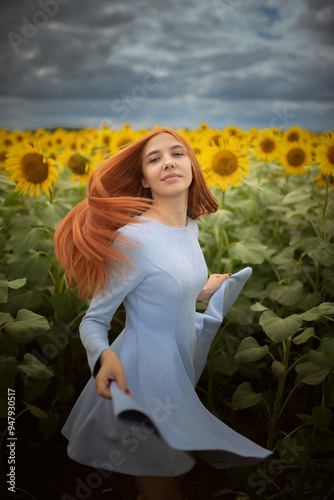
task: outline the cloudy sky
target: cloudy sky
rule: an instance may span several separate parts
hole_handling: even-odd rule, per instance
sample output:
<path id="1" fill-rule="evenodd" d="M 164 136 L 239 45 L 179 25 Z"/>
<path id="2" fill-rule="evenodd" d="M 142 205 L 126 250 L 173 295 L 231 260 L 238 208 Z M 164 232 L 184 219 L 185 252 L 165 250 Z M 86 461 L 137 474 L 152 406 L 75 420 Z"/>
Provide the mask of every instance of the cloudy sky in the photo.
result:
<path id="1" fill-rule="evenodd" d="M 218 128 L 233 125 L 247 130 L 251 127 L 266 128 L 274 125 L 284 129 L 296 124 L 313 131 L 334 130 L 334 4 L 331 0 L 30 0 L 2 0 L 0 53 L 2 73 L 0 81 L 0 127 L 14 129 L 63 126 L 99 128 L 103 122 L 116 129 L 128 121 L 135 129 L 157 125 L 197 128 L 202 121 Z"/>

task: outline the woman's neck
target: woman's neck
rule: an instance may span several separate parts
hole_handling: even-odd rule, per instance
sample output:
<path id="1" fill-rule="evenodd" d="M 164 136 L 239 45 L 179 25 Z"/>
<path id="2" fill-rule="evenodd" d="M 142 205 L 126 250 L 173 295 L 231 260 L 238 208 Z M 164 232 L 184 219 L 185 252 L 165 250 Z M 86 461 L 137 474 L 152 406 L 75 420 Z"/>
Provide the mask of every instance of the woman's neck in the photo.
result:
<path id="1" fill-rule="evenodd" d="M 185 227 L 187 224 L 187 203 L 179 203 L 169 199 L 165 201 L 160 199 L 159 202 L 155 200 L 152 207 L 147 210 L 144 215 L 156 221 L 168 226 L 178 228 Z"/>

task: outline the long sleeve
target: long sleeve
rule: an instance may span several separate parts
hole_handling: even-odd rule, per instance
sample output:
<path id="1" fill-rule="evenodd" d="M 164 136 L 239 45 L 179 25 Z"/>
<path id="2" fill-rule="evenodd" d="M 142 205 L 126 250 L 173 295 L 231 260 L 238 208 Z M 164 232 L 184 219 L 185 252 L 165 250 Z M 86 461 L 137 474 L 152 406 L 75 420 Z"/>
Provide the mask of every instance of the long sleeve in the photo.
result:
<path id="1" fill-rule="evenodd" d="M 144 278 L 146 271 L 146 264 L 145 251 L 142 245 L 135 248 L 126 247 L 126 252 L 122 245 L 122 252 L 125 252 L 134 269 L 129 266 L 124 266 L 124 270 L 119 278 L 112 272 L 109 273 L 110 285 L 106 283 L 104 290 L 94 295 L 86 314 L 83 319 L 80 325 L 80 338 L 86 350 L 89 366 L 93 375 L 96 375 L 96 365 L 102 352 L 109 348 L 108 333 L 113 316 L 124 299 Z M 118 245 L 117 239 L 112 244 Z"/>
<path id="2" fill-rule="evenodd" d="M 229 279 L 225 280 L 216 292 L 212 295 L 205 313 L 196 313 L 196 330 L 197 342 L 193 360 L 195 372 L 195 383 L 197 383 L 201 375 L 204 368 L 211 344 L 217 331 L 225 316 L 236 300 L 246 282 L 252 274 L 252 268 L 247 267 L 232 275 Z"/>

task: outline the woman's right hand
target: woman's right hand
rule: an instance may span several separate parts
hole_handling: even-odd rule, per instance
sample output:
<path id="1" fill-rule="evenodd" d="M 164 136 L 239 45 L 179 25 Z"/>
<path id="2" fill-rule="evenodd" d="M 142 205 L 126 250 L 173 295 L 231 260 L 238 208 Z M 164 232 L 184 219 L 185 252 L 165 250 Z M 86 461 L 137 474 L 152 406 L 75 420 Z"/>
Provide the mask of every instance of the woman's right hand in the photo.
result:
<path id="1" fill-rule="evenodd" d="M 110 388 L 110 384 L 112 380 L 115 380 L 120 388 L 122 390 L 129 395 L 131 395 L 127 388 L 126 380 L 125 379 L 124 368 L 121 362 L 115 352 L 109 349 L 104 350 L 100 357 L 100 362 L 101 366 L 96 376 L 94 384 L 97 390 L 99 396 L 107 399 L 111 399 Z"/>

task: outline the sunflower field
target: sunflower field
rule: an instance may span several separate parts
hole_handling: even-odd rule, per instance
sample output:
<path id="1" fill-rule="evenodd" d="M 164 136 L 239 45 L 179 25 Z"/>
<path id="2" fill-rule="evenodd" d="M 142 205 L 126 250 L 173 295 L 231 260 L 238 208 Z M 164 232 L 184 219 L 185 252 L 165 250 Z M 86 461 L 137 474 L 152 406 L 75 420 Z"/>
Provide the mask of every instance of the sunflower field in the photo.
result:
<path id="1" fill-rule="evenodd" d="M 204 372 L 197 387 L 198 395 L 209 410 L 235 430 L 273 451 L 273 456 L 257 466 L 234 469 L 208 488 L 207 498 L 234 499 L 236 492 L 244 499 L 329 499 L 334 497 L 334 435 L 333 431 L 334 375 L 334 133 L 330 131 L 315 134 L 296 126 L 284 131 L 277 129 L 243 131 L 232 126 L 218 131 L 202 123 L 198 129 L 178 130 L 193 147 L 207 181 L 219 204 L 219 210 L 198 220 L 200 242 L 210 273 L 235 272 L 246 266 L 252 266 L 253 275 L 226 317 L 213 343 Z M 106 159 L 147 132 L 125 124 L 121 130 L 113 130 L 104 125 L 101 129 L 13 131 L 0 131 L 0 227 L 0 353 L 1 439 L 2 473 L 6 476 L 9 461 L 8 436 L 14 428 L 17 435 L 17 467 L 23 470 L 17 477 L 17 498 L 53 498 L 45 488 L 50 479 L 41 476 L 36 457 L 52 451 L 57 444 L 59 456 L 66 456 L 66 440 L 59 442 L 60 430 L 80 392 L 90 376 L 85 354 L 77 330 L 87 306 L 68 285 L 67 278 L 55 259 L 53 237 L 56 226 L 72 207 L 85 197 L 87 182 L 92 172 Z M 122 330 L 125 317 L 122 305 L 111 322 L 110 341 Z M 9 393 L 15 394 L 15 407 L 8 418 Z M 75 498 L 62 495 L 60 486 L 56 498 Z M 203 310 L 206 304 L 199 301 L 198 308 Z"/>

